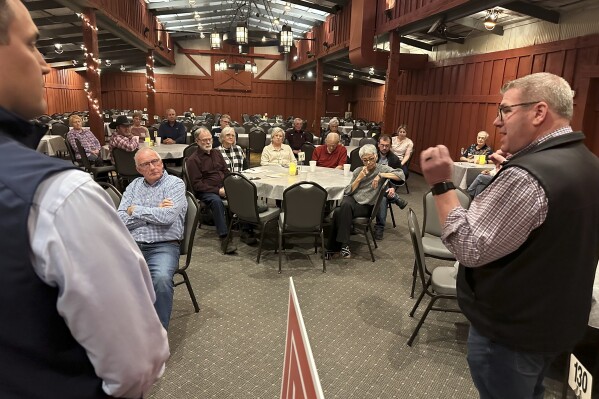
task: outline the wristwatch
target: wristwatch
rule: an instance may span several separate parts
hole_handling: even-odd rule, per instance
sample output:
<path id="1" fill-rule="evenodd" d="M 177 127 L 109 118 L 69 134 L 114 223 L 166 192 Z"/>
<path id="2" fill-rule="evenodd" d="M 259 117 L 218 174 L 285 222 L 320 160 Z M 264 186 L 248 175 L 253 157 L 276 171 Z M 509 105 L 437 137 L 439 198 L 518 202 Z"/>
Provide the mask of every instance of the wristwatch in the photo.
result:
<path id="1" fill-rule="evenodd" d="M 437 183 L 433 185 L 431 189 L 432 195 L 440 195 L 446 193 L 447 191 L 456 189 L 455 185 L 450 181 L 444 181 L 446 182 Z"/>

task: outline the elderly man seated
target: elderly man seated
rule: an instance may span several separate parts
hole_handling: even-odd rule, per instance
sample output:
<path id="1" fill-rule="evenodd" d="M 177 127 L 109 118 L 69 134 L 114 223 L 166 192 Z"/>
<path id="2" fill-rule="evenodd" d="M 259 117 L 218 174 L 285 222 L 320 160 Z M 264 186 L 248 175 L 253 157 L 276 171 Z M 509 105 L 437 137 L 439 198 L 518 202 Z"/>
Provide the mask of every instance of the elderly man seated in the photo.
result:
<path id="1" fill-rule="evenodd" d="M 325 140 L 325 145 L 320 146 L 315 149 L 312 155 L 312 160 L 315 161 L 317 166 L 331 168 L 342 169 L 347 160 L 347 150 L 340 142 L 340 138 L 339 133 L 329 132 Z"/>
<path id="2" fill-rule="evenodd" d="M 167 116 L 167 120 L 161 123 L 158 129 L 158 136 L 161 137 L 161 144 L 185 144 L 187 135 L 185 127 L 182 123 L 176 120 L 176 111 L 173 109 L 166 109 Z"/>
<path id="3" fill-rule="evenodd" d="M 485 156 L 485 163 L 490 162 L 489 157 L 493 152 L 490 146 L 486 144 L 489 134 L 485 131 L 479 131 L 477 135 L 476 143 L 471 145 L 461 154 L 460 161 L 464 161 L 472 163 L 476 162 L 475 161 L 474 155 L 481 155 Z"/>
<path id="4" fill-rule="evenodd" d="M 189 157 L 186 164 L 191 184 L 197 198 L 204 203 L 211 209 L 218 235 L 221 241 L 221 248 L 223 252 L 229 254 L 235 252 L 237 248 L 233 244 L 231 240 L 226 240 L 228 231 L 226 214 L 226 210 L 223 201 L 226 195 L 223 183 L 224 179 L 230 172 L 221 152 L 217 149 L 212 147 L 212 133 L 207 129 L 202 126 L 196 139 L 199 148 Z M 242 232 L 241 237 L 242 241 L 249 245 L 257 243 L 253 232 L 248 226 L 242 226 Z"/>
<path id="5" fill-rule="evenodd" d="M 180 254 L 180 241 L 183 237 L 185 217 L 187 209 L 187 202 L 185 196 L 185 184 L 180 178 L 169 175 L 164 171 L 162 161 L 159 155 L 152 148 L 142 148 L 135 155 L 136 170 L 143 176 L 136 179 L 128 185 L 121 201 L 117 214 L 129 230 L 147 262 L 156 295 L 155 308 L 159 318 L 164 328 L 168 329 L 172 306 L 174 289 L 173 276 L 178 267 Z"/>
<path id="6" fill-rule="evenodd" d="M 82 127 L 83 122 L 80 116 L 76 115 L 71 115 L 69 118 L 69 123 L 71 128 L 67 134 L 67 139 L 71 147 L 75 154 L 76 159 L 81 159 L 75 140 L 79 140 L 90 162 L 94 163 L 97 165 L 102 165 L 102 158 L 100 154 L 101 145 L 99 141 L 89 129 Z"/>
<path id="7" fill-rule="evenodd" d="M 139 146 L 139 140 L 137 136 L 133 135 L 131 128 L 131 124 L 126 116 L 121 115 L 116 118 L 116 121 L 110 123 L 108 126 L 116 131 L 111 137 L 109 142 L 110 158 L 114 164 L 113 151 L 114 148 L 119 148 L 129 152 L 137 150 Z"/>
<path id="8" fill-rule="evenodd" d="M 398 182 L 404 179 L 403 171 L 377 163 L 378 156 L 376 147 L 370 143 L 360 148 L 359 155 L 364 165 L 354 170 L 350 184 L 346 187 L 341 206 L 336 209 L 333 216 L 331 230 L 328 237 L 325 257 L 330 260 L 338 254 L 343 258 L 351 258 L 349 243 L 352 219 L 356 217 L 369 217 L 376 202 L 377 189 L 381 179 L 387 179 Z"/>
<path id="9" fill-rule="evenodd" d="M 297 154 L 300 150 L 302 145 L 306 142 L 310 142 L 310 136 L 304 132 L 302 128 L 303 126 L 303 120 L 300 118 L 294 118 L 293 128 L 287 130 L 285 134 L 285 138 L 289 144 L 294 154 Z"/>

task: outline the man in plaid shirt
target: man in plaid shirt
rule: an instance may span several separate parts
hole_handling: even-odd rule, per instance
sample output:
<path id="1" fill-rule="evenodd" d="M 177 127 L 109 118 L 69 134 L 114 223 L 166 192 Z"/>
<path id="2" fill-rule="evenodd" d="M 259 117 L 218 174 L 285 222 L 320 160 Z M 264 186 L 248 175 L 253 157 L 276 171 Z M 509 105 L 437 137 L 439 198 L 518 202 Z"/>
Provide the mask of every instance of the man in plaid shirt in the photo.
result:
<path id="1" fill-rule="evenodd" d="M 111 161 L 114 163 L 113 152 L 113 148 L 119 148 L 129 152 L 132 152 L 138 149 L 139 145 L 139 141 L 138 137 L 133 135 L 131 131 L 131 124 L 126 116 L 122 115 L 117 117 L 116 121 L 110 123 L 109 126 L 111 129 L 115 129 L 115 133 L 111 136 L 109 144 Z"/>

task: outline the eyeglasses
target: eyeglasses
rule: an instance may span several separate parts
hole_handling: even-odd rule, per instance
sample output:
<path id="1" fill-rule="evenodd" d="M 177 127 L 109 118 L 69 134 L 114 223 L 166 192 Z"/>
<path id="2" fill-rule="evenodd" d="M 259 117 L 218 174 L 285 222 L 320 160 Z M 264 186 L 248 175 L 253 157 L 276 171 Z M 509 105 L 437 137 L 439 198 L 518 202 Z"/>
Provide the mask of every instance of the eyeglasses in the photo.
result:
<path id="1" fill-rule="evenodd" d="M 211 142 L 212 140 L 212 138 L 199 139 L 198 137 L 197 141 L 200 142 Z"/>
<path id="2" fill-rule="evenodd" d="M 139 164 L 138 167 L 145 169 L 149 167 L 151 165 L 155 167 L 157 167 L 162 164 L 162 160 L 160 159 L 153 159 L 153 160 Z"/>
<path id="3" fill-rule="evenodd" d="M 520 106 L 527 106 L 535 104 L 541 101 L 531 101 L 533 102 L 528 102 L 510 105 L 500 105 L 498 108 L 498 115 L 499 119 L 503 122 L 505 116 L 511 112 L 511 108 L 517 107 Z"/>
<path id="4" fill-rule="evenodd" d="M 376 162 L 376 157 L 371 157 L 373 158 L 363 159 L 362 160 L 363 164 L 377 163 Z"/>

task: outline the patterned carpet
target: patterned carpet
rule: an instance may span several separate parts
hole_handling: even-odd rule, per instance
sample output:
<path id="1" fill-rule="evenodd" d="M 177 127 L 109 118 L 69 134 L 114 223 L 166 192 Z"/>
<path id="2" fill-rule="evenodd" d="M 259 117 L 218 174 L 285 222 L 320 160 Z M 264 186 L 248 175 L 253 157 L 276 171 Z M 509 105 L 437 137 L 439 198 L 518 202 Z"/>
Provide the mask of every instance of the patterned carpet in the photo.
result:
<path id="1" fill-rule="evenodd" d="M 426 305 L 426 298 L 413 319 L 407 316 L 415 301 L 409 297 L 413 259 L 413 253 L 407 228 L 406 211 L 394 207 L 398 228 L 392 228 L 389 215 L 384 239 L 375 251 L 376 263 L 370 261 L 368 250 L 362 236 L 352 236 L 353 259 L 333 260 L 327 263 L 327 273 L 323 275 L 320 254 L 315 255 L 310 239 L 291 240 L 292 248 L 285 252 L 282 275 L 277 273 L 278 258 L 272 249 L 273 241 L 266 241 L 261 264 L 256 264 L 257 247 L 250 247 L 236 240 L 239 249 L 235 255 L 221 255 L 214 230 L 203 226 L 196 235 L 194 260 L 188 271 L 202 310 L 196 315 L 184 285 L 176 288 L 169 338 L 172 354 L 163 377 L 154 388 L 150 398 L 276 398 L 280 395 L 285 337 L 289 277 L 293 277 L 324 393 L 327 398 L 474 398 L 478 396 L 471 380 L 465 356 L 468 323 L 462 314 L 431 312 L 411 348 L 406 343 Z M 410 195 L 404 195 L 422 223 L 422 196 L 427 188 L 421 176 L 412 174 L 409 181 Z M 555 398 L 562 385 L 554 380 L 545 380 L 550 389 L 545 398 Z"/>

